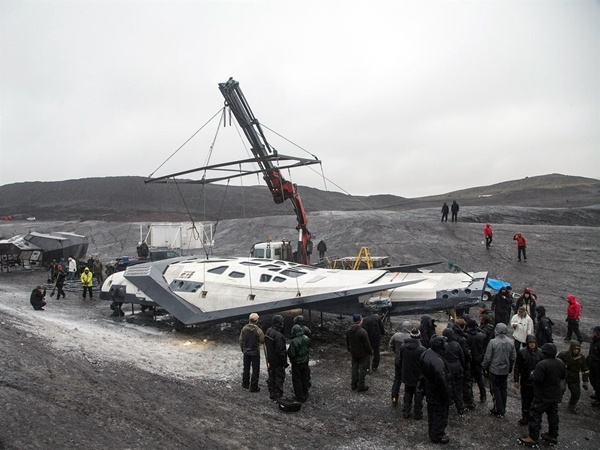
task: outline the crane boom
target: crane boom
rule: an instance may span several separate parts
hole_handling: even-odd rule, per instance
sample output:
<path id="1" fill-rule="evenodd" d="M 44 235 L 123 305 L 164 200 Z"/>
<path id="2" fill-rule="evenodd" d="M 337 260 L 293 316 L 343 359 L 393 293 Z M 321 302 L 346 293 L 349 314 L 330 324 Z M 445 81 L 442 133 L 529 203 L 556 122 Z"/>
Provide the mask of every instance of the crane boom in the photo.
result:
<path id="1" fill-rule="evenodd" d="M 261 170 L 263 177 L 273 196 L 274 201 L 279 204 L 289 199 L 293 206 L 296 215 L 298 236 L 297 262 L 304 264 L 310 264 L 310 257 L 306 250 L 311 235 L 307 227 L 308 219 L 300 196 L 297 191 L 296 185 L 284 179 L 279 168 L 273 165 L 271 156 L 277 156 L 277 151 L 271 147 L 265 137 L 259 122 L 254 115 L 239 86 L 239 82 L 230 78 L 226 83 L 219 83 L 219 88 L 225 99 L 225 105 L 230 109 L 251 145 L 251 150 L 256 158 Z"/>

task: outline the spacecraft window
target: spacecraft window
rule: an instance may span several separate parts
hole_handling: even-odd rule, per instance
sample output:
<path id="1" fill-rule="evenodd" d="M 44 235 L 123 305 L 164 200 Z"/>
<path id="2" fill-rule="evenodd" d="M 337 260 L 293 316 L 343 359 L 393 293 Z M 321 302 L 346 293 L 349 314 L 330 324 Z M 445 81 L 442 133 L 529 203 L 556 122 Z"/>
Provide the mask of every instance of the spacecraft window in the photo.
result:
<path id="1" fill-rule="evenodd" d="M 218 274 L 223 274 L 228 267 L 229 266 L 218 266 L 218 267 L 208 270 L 209 273 Z"/>

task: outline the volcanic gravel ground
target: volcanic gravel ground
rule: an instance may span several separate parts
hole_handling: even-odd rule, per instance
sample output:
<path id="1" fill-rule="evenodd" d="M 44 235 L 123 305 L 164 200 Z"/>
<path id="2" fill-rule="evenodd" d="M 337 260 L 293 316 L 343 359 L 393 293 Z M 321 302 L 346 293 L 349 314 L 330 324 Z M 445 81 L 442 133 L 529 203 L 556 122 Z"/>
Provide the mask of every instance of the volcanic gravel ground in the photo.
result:
<path id="1" fill-rule="evenodd" d="M 124 319 L 111 318 L 107 302 L 82 300 L 77 291 L 68 291 L 66 299 L 49 298 L 46 311 L 34 311 L 29 304 L 30 290 L 47 279 L 44 271 L 22 269 L 0 274 L 0 449 L 9 449 L 288 448 L 370 449 L 401 448 L 428 449 L 427 422 L 401 418 L 401 410 L 390 405 L 390 390 L 393 379 L 393 354 L 384 351 L 379 371 L 368 377 L 369 392 L 357 393 L 350 390 L 350 359 L 345 347 L 345 331 L 350 324 L 350 318 L 312 313 L 311 368 L 313 383 L 309 399 L 298 413 L 284 414 L 268 398 L 264 360 L 261 369 L 260 392 L 252 394 L 241 388 L 242 359 L 237 340 L 243 321 L 206 326 L 175 332 L 165 319 L 125 308 L 127 314 Z M 442 256 L 468 270 L 488 270 L 491 276 L 512 282 L 517 292 L 531 285 L 554 322 L 557 347 L 564 350 L 566 294 L 575 293 L 582 304 L 583 353 L 587 356 L 591 326 L 600 324 L 597 297 L 600 231 L 597 227 L 497 224 L 491 250 L 484 249 L 482 227 L 473 216 L 469 223 L 439 224 L 437 212 L 421 211 L 357 216 L 349 213 L 320 214 L 311 222 L 318 238 L 325 237 L 331 254 L 355 255 L 360 245 L 370 246 L 372 254 L 391 254 L 395 263 L 430 261 Z M 446 448 L 517 448 L 516 441 L 528 431 L 516 424 L 521 415 L 518 391 L 510 384 L 506 418 L 490 417 L 491 397 L 460 420 L 452 407 L 447 431 L 452 441 Z M 598 449 L 600 408 L 591 408 L 589 394 L 583 390 L 579 415 L 568 414 L 565 403 L 560 405 L 560 447 L 568 449 Z M 247 244 L 281 232 L 294 220 L 281 218 L 223 221 L 216 239 L 222 241 L 222 254 L 244 254 Z M 89 250 L 106 261 L 120 253 L 114 231 L 123 224 L 82 223 L 94 244 Z M 523 230 L 529 241 L 528 264 L 518 264 L 512 234 Z M 54 230 L 75 231 L 77 223 L 35 224 Z M 404 317 L 394 319 L 381 347 L 386 350 L 390 333 L 398 328 Z M 298 311 L 287 313 L 286 332 L 288 339 L 291 319 Z M 287 373 L 286 394 L 292 395 L 291 376 Z M 259 321 L 264 330 L 269 326 L 270 317 L 266 315 Z M 434 315 L 444 325 L 443 313 Z M 110 236 L 111 243 L 102 241 L 101 236 Z M 416 324 L 420 317 L 409 317 Z"/>

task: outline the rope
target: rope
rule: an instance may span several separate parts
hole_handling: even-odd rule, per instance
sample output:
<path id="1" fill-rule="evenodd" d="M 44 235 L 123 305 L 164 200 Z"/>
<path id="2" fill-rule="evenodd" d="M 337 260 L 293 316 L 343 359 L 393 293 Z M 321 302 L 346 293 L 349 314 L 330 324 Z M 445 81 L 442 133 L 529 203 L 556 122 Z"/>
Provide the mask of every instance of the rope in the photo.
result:
<path id="1" fill-rule="evenodd" d="M 178 148 L 162 163 L 149 175 L 150 179 L 154 174 L 158 170 L 165 164 L 180 150 L 206 126 L 211 121 L 221 112 L 224 111 L 224 108 L 220 108 L 218 112 L 213 115 L 210 119 L 195 132 Z"/>
<path id="2" fill-rule="evenodd" d="M 310 153 L 310 152 L 299 145 L 290 140 L 273 130 L 267 126 L 263 124 L 260 125 L 262 126 L 291 144 L 300 149 L 306 153 L 312 156 L 313 158 L 318 159 L 315 154 Z"/>

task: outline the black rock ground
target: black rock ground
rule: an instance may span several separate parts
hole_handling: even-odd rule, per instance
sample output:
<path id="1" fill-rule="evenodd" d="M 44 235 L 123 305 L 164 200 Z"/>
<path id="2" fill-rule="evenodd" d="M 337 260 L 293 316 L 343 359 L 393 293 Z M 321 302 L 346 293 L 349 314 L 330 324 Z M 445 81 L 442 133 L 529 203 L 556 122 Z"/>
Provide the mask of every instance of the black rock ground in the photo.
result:
<path id="1" fill-rule="evenodd" d="M 350 362 L 345 347 L 344 335 L 349 319 L 311 314 L 315 336 L 311 350 L 313 382 L 310 399 L 297 414 L 282 414 L 268 398 L 263 364 L 260 393 L 251 394 L 240 387 L 241 357 L 236 341 L 243 323 L 235 322 L 175 332 L 164 322 L 139 313 L 113 320 L 106 302 L 82 300 L 75 289 L 63 300 L 51 299 L 45 311 L 35 312 L 28 303 L 30 289 L 46 280 L 44 272 L 23 270 L 0 274 L 0 449 L 100 448 L 104 449 L 191 448 L 430 448 L 426 422 L 401 418 L 401 412 L 390 405 L 389 392 L 393 377 L 393 356 L 385 351 L 379 371 L 367 380 L 371 390 L 357 395 L 349 387 Z M 582 304 L 583 353 L 587 354 L 591 327 L 600 324 L 600 313 L 597 303 L 600 239 L 597 207 L 567 210 L 497 206 L 464 208 L 458 224 L 439 224 L 438 208 L 399 212 L 322 212 L 311 216 L 310 230 L 327 241 L 330 255 L 356 255 L 361 246 L 369 247 L 373 255 L 390 254 L 394 263 L 447 259 L 465 270 L 487 270 L 492 277 L 511 281 L 516 291 L 532 287 L 556 324 L 555 333 L 559 350 L 564 349 L 566 295 L 573 292 Z M 517 391 L 510 385 L 507 417 L 500 419 L 489 417 L 490 400 L 460 419 L 452 409 L 448 431 L 452 441 L 446 448 L 514 448 L 526 429 L 516 424 L 521 414 Z M 251 244 L 268 236 L 294 238 L 294 217 L 270 217 L 266 218 L 225 220 L 218 224 L 214 254 L 246 255 Z M 121 254 L 131 254 L 139 234 L 134 223 L 78 222 L 35 223 L 36 231 L 73 231 L 90 236 L 90 251 L 105 261 Z M 591 408 L 588 393 L 583 392 L 578 415 L 568 414 L 565 403 L 560 406 L 560 444 L 563 448 L 598 449 L 600 409 Z M 518 263 L 512 235 L 520 230 L 529 238 L 528 263 Z M 483 224 L 492 217 L 495 234 L 491 250 L 483 245 Z M 1 223 L 0 234 L 18 234 L 18 227 L 32 227 L 32 223 Z M 270 317 L 263 315 L 259 324 L 266 329 Z M 404 318 L 393 319 L 390 334 Z M 291 395 L 289 374 L 285 390 Z M 435 316 L 445 324 L 443 313 Z"/>

